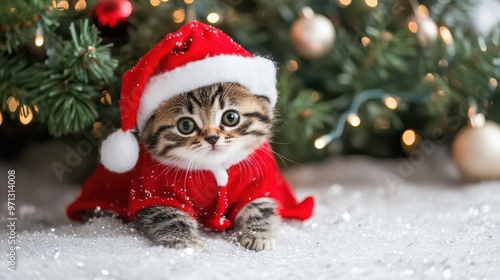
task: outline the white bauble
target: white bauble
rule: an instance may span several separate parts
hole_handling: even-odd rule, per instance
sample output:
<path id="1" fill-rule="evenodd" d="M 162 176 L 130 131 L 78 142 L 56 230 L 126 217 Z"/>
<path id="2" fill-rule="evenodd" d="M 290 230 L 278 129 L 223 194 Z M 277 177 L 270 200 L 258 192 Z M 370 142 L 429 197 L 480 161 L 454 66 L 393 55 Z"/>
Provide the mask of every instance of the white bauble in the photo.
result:
<path id="1" fill-rule="evenodd" d="M 494 122 L 486 121 L 484 125 L 477 128 L 467 127 L 461 130 L 456 137 L 453 144 L 453 155 L 455 162 L 462 173 L 466 178 L 476 180 L 483 180 L 500 179 L 500 125 Z"/>
<path id="2" fill-rule="evenodd" d="M 301 17 L 291 26 L 291 41 L 294 48 L 301 57 L 312 59 L 320 57 L 327 53 L 333 44 L 335 37 L 335 30 L 331 21 L 324 16 L 316 14 L 309 8 L 303 8 Z"/>

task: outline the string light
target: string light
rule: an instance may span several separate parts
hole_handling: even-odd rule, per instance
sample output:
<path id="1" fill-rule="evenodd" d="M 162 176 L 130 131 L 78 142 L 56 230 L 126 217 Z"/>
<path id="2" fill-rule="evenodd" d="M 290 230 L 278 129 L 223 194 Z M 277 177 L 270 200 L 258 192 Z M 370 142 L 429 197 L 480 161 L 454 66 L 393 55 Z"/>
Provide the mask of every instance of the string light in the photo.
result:
<path id="1" fill-rule="evenodd" d="M 439 29 L 440 34 L 443 40 L 447 45 L 451 45 L 453 42 L 453 38 L 451 33 L 449 29 L 443 26 L 442 25 Z"/>
<path id="2" fill-rule="evenodd" d="M 183 1 L 187 4 L 191 4 L 195 1 L 193 0 L 185 0 Z M 169 0 L 167 0 L 167 1 L 168 1 Z"/>
<path id="3" fill-rule="evenodd" d="M 409 129 L 411 130 L 407 130 L 402 134 L 402 138 L 401 138 L 404 145 L 409 146 L 415 144 L 417 137 L 416 133 L 413 130 Z"/>
<path id="4" fill-rule="evenodd" d="M 421 97 L 417 97 L 412 94 L 389 94 L 383 90 L 379 89 L 374 89 L 370 90 L 366 90 L 355 96 L 348 110 L 339 116 L 336 127 L 326 134 L 318 138 L 314 141 L 314 145 L 317 149 L 321 149 L 333 141 L 341 139 L 347 124 L 356 127 L 361 124 L 361 120 L 358 115 L 357 115 L 362 105 L 369 100 L 375 99 L 383 101 L 385 105 L 392 109 L 399 107 L 401 100 L 412 103 L 420 103 L 426 100 L 422 99 Z M 388 129 L 391 125 L 389 121 L 380 117 L 378 117 L 375 122 L 376 129 Z M 421 137 L 412 131 L 406 133 L 405 139 L 406 143 L 421 141 Z M 414 135 L 415 140 L 408 139 L 412 132 Z M 403 148 L 408 147 L 403 144 Z M 402 144 L 405 143 L 402 138 Z"/>
<path id="5" fill-rule="evenodd" d="M 327 135 L 325 135 L 315 140 L 314 144 L 315 148 L 319 150 L 324 148 L 332 139 L 331 140 L 331 136 Z"/>
<path id="6" fill-rule="evenodd" d="M 181 23 L 185 20 L 185 16 L 186 14 L 184 9 L 183 8 L 179 8 L 174 11 L 172 16 L 175 23 Z"/>
<path id="7" fill-rule="evenodd" d="M 439 66 L 443 67 L 447 67 L 448 65 L 448 61 L 445 59 L 441 59 L 438 63 Z"/>
<path id="8" fill-rule="evenodd" d="M 150 0 L 150 4 L 154 7 L 158 6 L 159 4 L 160 6 L 160 0 Z"/>
<path id="9" fill-rule="evenodd" d="M 417 23 L 414 21 L 409 21 L 408 24 L 408 28 L 412 33 L 416 33 L 418 32 L 418 28 L 419 28 Z"/>
<path id="10" fill-rule="evenodd" d="M 3 116 L 1 110 L 0 113 L 0 127 L 3 122 Z"/>
<path id="11" fill-rule="evenodd" d="M 489 79 L 489 83 L 490 87 L 494 90 L 496 89 L 498 85 L 498 81 L 494 78 L 493 77 Z"/>
<path id="12" fill-rule="evenodd" d="M 101 138 L 103 136 L 102 125 L 100 122 L 95 122 L 92 127 L 91 134 L 96 138 Z"/>
<path id="13" fill-rule="evenodd" d="M 480 47 L 481 51 L 485 52 L 487 51 L 487 47 L 484 37 L 480 36 L 479 38 L 478 36 L 478 43 Z"/>
<path id="14" fill-rule="evenodd" d="M 367 37 L 362 37 L 361 40 L 362 45 L 365 47 L 372 41 Z"/>
<path id="15" fill-rule="evenodd" d="M 352 113 L 348 116 L 348 120 L 347 120 L 350 125 L 354 127 L 358 127 L 361 123 L 361 119 L 354 113 Z"/>
<path id="16" fill-rule="evenodd" d="M 375 8 L 378 4 L 378 0 L 365 0 L 366 5 L 371 8 Z"/>
<path id="17" fill-rule="evenodd" d="M 350 5 L 352 1 L 353 0 L 338 0 L 337 2 L 339 6 L 344 7 L 346 7 Z"/>
<path id="18" fill-rule="evenodd" d="M 434 80 L 435 79 L 433 74 L 431 73 L 427 73 L 425 77 L 425 80 L 429 82 L 433 82 Z"/>
<path id="19" fill-rule="evenodd" d="M 39 47 L 43 45 L 44 44 L 44 40 L 43 31 L 41 25 L 38 25 L 37 30 L 36 28 L 35 45 Z"/>
<path id="20" fill-rule="evenodd" d="M 81 11 L 86 9 L 87 4 L 85 0 L 78 0 L 78 1 L 75 5 L 75 10 L 77 11 Z"/>
<path id="21" fill-rule="evenodd" d="M 217 23 L 220 19 L 220 15 L 217 13 L 213 12 L 207 15 L 207 20 L 208 22 L 213 24 Z"/>
<path id="22" fill-rule="evenodd" d="M 57 4 L 57 8 L 63 9 L 65 10 L 69 9 L 69 3 L 65 0 L 62 1 Z"/>
<path id="23" fill-rule="evenodd" d="M 398 103 L 397 99 L 396 99 L 393 97 L 387 97 L 384 99 L 384 103 L 388 108 L 393 110 L 397 108 L 398 107 Z"/>
<path id="24" fill-rule="evenodd" d="M 292 72 L 297 71 L 298 69 L 298 65 L 297 61 L 296 61 L 292 59 L 293 60 L 288 61 L 287 65 L 287 69 Z"/>
<path id="25" fill-rule="evenodd" d="M 170 1 L 168 0 L 160 0 L 161 2 L 165 2 L 163 3 Z"/>
<path id="26" fill-rule="evenodd" d="M 19 105 L 19 102 L 13 97 L 9 97 L 7 100 L 8 110 L 11 112 L 15 112 L 17 109 Z"/>
<path id="27" fill-rule="evenodd" d="M 111 96 L 107 90 L 106 90 L 102 92 L 103 96 L 102 98 L 101 96 L 100 102 L 103 104 L 107 105 L 111 105 L 112 103 L 112 101 Z"/>
<path id="28" fill-rule="evenodd" d="M 422 5 L 419 5 L 417 9 L 417 12 L 419 16 L 424 17 L 429 17 L 429 12 L 426 6 Z"/>
<path id="29" fill-rule="evenodd" d="M 33 119 L 33 114 L 31 110 L 27 105 L 23 105 L 19 115 L 19 121 L 24 125 L 26 125 L 30 123 Z"/>

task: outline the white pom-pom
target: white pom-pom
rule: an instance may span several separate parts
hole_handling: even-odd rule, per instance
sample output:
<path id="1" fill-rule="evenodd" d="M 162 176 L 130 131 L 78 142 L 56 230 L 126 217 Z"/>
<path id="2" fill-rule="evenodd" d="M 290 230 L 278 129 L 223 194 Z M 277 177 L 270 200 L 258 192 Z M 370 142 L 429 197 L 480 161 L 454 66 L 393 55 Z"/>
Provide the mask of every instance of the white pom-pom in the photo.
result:
<path id="1" fill-rule="evenodd" d="M 137 162 L 139 154 L 139 146 L 137 141 L 133 134 L 129 131 L 123 131 L 119 129 L 107 137 L 103 142 L 101 148 L 101 163 L 110 171 L 118 173 L 123 173 L 133 169 Z"/>

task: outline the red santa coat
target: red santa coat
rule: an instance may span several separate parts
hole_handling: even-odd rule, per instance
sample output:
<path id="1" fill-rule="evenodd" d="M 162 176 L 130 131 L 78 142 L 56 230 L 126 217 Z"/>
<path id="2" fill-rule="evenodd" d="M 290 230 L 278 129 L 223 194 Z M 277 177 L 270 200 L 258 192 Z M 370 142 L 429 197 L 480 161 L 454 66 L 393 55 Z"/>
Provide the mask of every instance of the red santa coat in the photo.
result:
<path id="1" fill-rule="evenodd" d="M 132 221 L 141 209 L 157 205 L 173 207 L 184 211 L 208 228 L 218 231 L 226 229 L 233 225 L 237 214 L 245 205 L 256 199 L 264 197 L 274 198 L 279 204 L 278 212 L 281 217 L 303 220 L 308 219 L 312 214 L 314 202 L 312 196 L 299 203 L 294 196 L 288 183 L 280 171 L 270 150 L 269 144 L 266 143 L 243 161 L 228 168 L 228 181 L 226 186 L 219 186 L 212 172 L 203 170 L 193 171 L 187 171 L 174 167 L 165 165 L 155 160 L 145 149 L 141 147 L 139 159 L 135 167 L 129 172 L 117 174 L 109 171 L 100 164 L 83 185 L 81 195 L 67 208 L 67 214 L 70 219 L 77 221 L 82 219 L 80 215 L 82 211 L 93 210 L 97 207 L 115 212 L 127 221 Z"/>

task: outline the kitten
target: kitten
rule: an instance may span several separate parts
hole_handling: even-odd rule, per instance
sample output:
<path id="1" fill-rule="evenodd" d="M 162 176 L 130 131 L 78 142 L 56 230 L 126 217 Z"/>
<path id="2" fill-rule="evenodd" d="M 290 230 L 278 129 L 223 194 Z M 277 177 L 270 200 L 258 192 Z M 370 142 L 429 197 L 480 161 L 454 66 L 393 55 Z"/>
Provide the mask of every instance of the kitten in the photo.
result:
<path id="1" fill-rule="evenodd" d="M 172 98 L 164 102 L 150 119 L 140 135 L 141 141 L 155 159 L 168 165 L 187 170 L 210 170 L 215 165 L 227 168 L 243 160 L 263 144 L 271 139 L 272 131 L 273 109 L 267 97 L 254 95 L 245 88 L 235 83 L 217 83 Z M 155 206 L 143 210 L 136 216 L 135 227 L 154 243 L 171 248 L 184 248 L 189 247 L 201 250 L 203 245 L 199 237 L 197 222 L 185 212 L 175 208 L 162 206 Z M 248 203 L 237 215 L 235 221 L 235 229 L 239 243 L 249 249 L 258 251 L 273 248 L 275 244 L 273 235 L 279 222 L 277 214 L 277 204 L 272 198 L 261 198 Z"/>

